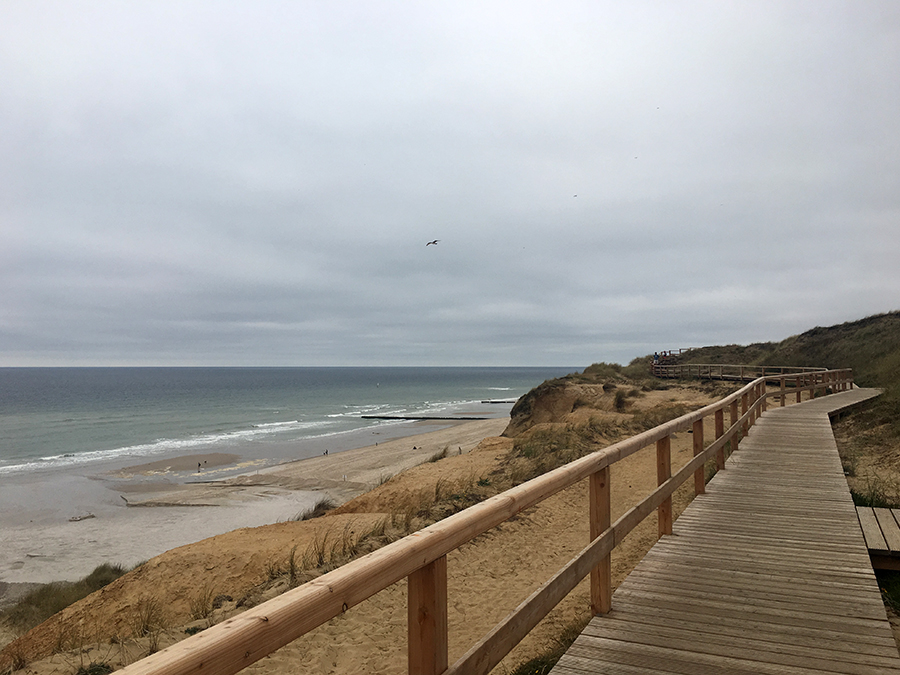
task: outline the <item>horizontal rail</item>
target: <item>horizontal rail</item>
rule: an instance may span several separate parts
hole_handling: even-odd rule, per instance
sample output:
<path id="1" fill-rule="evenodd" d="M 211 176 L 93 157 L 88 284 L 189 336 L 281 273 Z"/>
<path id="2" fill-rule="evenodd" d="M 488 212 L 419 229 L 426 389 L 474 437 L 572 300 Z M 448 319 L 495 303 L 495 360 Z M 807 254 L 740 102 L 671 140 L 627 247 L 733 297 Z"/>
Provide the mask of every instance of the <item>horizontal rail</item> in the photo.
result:
<path id="1" fill-rule="evenodd" d="M 651 365 L 651 373 L 657 377 L 675 379 L 680 378 L 717 379 L 726 380 L 747 381 L 762 377 L 811 372 L 825 372 L 827 368 L 786 366 L 761 366 L 730 364 L 667 363 L 654 361 Z"/>
<path id="2" fill-rule="evenodd" d="M 702 474 L 705 462 L 716 456 L 718 468 L 724 468 L 724 450 L 727 444 L 733 453 L 753 422 L 765 411 L 768 397 L 780 395 L 783 406 L 790 383 L 790 393 L 836 391 L 852 387 L 852 370 L 781 373 L 778 393 L 767 392 L 767 377 L 760 377 L 723 399 L 574 461 L 466 509 L 152 655 L 121 670 L 126 675 L 196 675 L 209 672 L 232 675 L 398 581 L 409 577 L 409 673 L 487 673 L 578 583 L 591 573 L 591 592 L 595 613 L 608 612 L 611 593 L 609 554 L 627 534 L 656 509 L 660 535 L 671 533 L 671 498 L 676 489 L 694 475 L 697 493 L 703 490 Z M 586 478 L 591 478 L 591 543 L 447 669 L 446 555 L 481 534 L 556 493 Z M 656 443 L 659 485 L 656 490 L 610 525 L 609 520 L 609 466 Z M 672 475 L 668 441 L 674 433 L 689 429 L 694 431 L 694 458 Z M 702 420 L 715 415 L 716 439 L 704 448 Z M 724 428 L 724 412 L 730 413 L 730 427 Z"/>

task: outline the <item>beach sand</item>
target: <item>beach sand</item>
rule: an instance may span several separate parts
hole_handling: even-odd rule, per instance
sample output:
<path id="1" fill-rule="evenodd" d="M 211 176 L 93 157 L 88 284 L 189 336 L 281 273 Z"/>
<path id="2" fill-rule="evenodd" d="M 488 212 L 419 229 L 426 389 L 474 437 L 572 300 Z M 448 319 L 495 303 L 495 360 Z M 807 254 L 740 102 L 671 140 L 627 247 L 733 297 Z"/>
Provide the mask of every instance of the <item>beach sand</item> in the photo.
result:
<path id="1" fill-rule="evenodd" d="M 415 422 L 401 428 L 412 435 L 257 470 L 254 463 L 241 464 L 239 455 L 228 453 L 191 454 L 120 468 L 87 478 L 76 475 L 44 484 L 38 479 L 4 489 L 21 504 L 27 505 L 32 492 L 51 493 L 46 500 L 48 513 L 8 513 L 3 524 L 3 546 L 0 552 L 0 604 L 24 584 L 79 579 L 104 562 L 131 566 L 173 548 L 243 527 L 252 527 L 289 520 L 312 508 L 324 495 L 339 504 L 373 487 L 393 475 L 425 461 L 445 448 L 449 454 L 467 452 L 486 436 L 500 435 L 508 422 L 505 418 L 462 422 Z M 220 477 L 243 469 L 249 472 L 236 477 Z"/>

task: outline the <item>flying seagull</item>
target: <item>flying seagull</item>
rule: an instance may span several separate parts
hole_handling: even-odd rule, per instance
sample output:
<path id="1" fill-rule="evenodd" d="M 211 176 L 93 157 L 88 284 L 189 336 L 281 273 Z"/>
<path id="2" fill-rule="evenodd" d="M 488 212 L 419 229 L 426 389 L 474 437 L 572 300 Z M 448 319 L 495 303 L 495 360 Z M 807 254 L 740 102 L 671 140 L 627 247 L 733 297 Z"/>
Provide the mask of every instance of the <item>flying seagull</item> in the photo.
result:
<path id="1" fill-rule="evenodd" d="M 426 242 L 426 247 L 430 245 L 437 245 L 440 240 L 436 240 L 438 239 L 431 241 L 430 240 L 427 244 Z"/>

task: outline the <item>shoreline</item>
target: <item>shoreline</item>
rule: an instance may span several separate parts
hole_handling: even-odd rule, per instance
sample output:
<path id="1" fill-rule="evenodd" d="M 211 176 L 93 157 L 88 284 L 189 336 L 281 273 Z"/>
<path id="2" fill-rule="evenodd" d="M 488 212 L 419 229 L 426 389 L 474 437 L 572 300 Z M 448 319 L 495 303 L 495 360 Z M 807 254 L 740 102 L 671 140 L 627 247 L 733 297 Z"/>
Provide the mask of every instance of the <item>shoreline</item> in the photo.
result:
<path id="1" fill-rule="evenodd" d="M 56 518 L 47 513 L 18 515 L 18 522 L 4 528 L 5 545 L 0 553 L 0 584 L 6 584 L 0 602 L 20 585 L 77 580 L 105 562 L 130 566 L 169 550 L 238 528 L 259 526 L 289 520 L 312 508 L 324 493 L 339 504 L 378 485 L 389 476 L 424 462 L 447 447 L 447 454 L 468 452 L 486 437 L 499 435 L 508 423 L 508 417 L 485 420 L 424 422 L 393 426 L 384 435 L 374 432 L 368 435 L 380 438 L 374 443 L 266 466 L 227 452 L 191 454 L 122 467 L 97 474 L 54 477 L 57 484 L 33 476 L 6 495 L 27 505 L 34 491 L 52 491 L 48 509 L 57 511 Z"/>

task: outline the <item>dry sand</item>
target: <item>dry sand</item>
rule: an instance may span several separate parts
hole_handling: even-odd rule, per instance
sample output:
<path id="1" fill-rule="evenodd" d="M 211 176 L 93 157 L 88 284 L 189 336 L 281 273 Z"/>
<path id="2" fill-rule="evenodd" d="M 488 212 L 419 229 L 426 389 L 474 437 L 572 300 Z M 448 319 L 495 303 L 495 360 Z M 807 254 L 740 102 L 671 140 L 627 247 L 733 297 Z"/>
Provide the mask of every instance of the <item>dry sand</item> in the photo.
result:
<path id="1" fill-rule="evenodd" d="M 91 506 L 69 506 L 66 514 L 45 522 L 8 523 L 4 526 L 0 565 L 0 604 L 27 584 L 80 579 L 103 562 L 132 566 L 168 550 L 240 528 L 253 527 L 288 520 L 312 508 L 324 494 L 339 504 L 377 485 L 380 481 L 424 461 L 447 447 L 449 453 L 467 452 L 484 437 L 501 433 L 508 420 L 495 419 L 461 422 L 415 422 L 408 429 L 419 433 L 368 446 L 257 470 L 251 465 L 242 467 L 253 472 L 234 479 L 219 479 L 219 471 L 240 469 L 236 455 L 225 453 L 193 454 L 121 468 L 103 475 L 99 481 L 87 481 L 91 494 L 106 493 L 105 503 Z M 188 475 L 186 484 L 166 479 L 179 476 Z M 38 484 L 27 489 L 46 489 Z"/>

